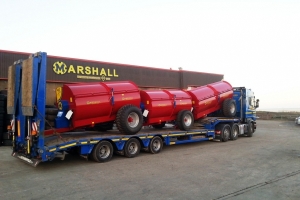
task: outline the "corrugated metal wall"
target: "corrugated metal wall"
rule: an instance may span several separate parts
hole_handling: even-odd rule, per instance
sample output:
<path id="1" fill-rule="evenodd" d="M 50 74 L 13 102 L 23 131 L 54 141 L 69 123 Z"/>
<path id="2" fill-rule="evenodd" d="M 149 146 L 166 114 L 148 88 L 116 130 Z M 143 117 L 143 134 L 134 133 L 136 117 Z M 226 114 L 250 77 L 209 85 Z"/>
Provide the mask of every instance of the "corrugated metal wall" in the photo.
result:
<path id="1" fill-rule="evenodd" d="M 29 54 L 15 53 L 14 53 L 3 51 L 0 50 L 0 79 L 6 79 L 8 76 L 8 67 L 12 65 L 13 65 L 14 62 L 19 60 L 22 59 L 27 59 L 29 56 Z"/>
<path id="2" fill-rule="evenodd" d="M 211 83 L 217 82 L 222 80 L 223 79 L 223 75 L 216 74 L 202 73 L 198 73 L 192 72 L 182 71 L 183 75 L 183 88 L 187 88 L 189 86 L 202 86 Z"/>

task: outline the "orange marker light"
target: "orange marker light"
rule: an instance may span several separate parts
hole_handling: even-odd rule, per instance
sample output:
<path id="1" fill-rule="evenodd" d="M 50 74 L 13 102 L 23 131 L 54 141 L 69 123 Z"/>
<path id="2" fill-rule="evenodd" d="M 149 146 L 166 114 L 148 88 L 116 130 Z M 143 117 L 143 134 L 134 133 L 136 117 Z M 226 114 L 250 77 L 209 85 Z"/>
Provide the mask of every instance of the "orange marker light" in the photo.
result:
<path id="1" fill-rule="evenodd" d="M 37 131 L 33 130 L 32 130 L 31 134 L 32 136 L 36 136 L 37 135 Z"/>

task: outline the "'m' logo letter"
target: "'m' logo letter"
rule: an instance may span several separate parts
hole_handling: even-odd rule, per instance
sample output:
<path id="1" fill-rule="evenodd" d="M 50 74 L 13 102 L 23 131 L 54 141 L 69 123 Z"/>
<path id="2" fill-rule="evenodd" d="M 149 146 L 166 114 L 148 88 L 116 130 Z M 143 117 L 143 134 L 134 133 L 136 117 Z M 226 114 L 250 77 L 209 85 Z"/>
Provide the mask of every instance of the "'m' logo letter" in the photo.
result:
<path id="1" fill-rule="evenodd" d="M 53 66 L 53 71 L 57 74 L 65 74 L 67 71 L 67 67 L 65 63 L 64 62 L 60 62 L 58 61 L 54 63 Z"/>

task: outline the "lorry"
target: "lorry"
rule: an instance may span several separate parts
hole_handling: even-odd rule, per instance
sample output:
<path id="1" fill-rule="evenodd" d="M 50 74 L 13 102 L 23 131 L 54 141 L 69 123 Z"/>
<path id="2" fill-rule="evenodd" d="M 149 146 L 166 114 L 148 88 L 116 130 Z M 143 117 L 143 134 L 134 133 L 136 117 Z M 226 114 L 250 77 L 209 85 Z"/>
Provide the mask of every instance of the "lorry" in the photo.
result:
<path id="1" fill-rule="evenodd" d="M 46 105 L 46 69 L 47 53 L 41 52 L 29 55 L 28 59 L 15 61 L 8 69 L 7 113 L 14 116 L 8 129 L 13 139 L 12 155 L 35 167 L 42 162 L 51 161 L 56 158 L 64 159 L 67 153 L 76 153 L 86 158 L 99 162 L 106 162 L 110 160 L 115 152 L 130 158 L 136 157 L 143 150 L 155 154 L 161 152 L 163 145 L 171 145 L 213 140 L 218 140 L 224 142 L 237 139 L 239 135 L 252 136 L 256 129 L 256 109 L 259 105 L 252 91 L 243 87 L 232 87 L 228 82 L 224 81 L 214 83 L 189 90 L 140 90 L 132 81 L 112 82 L 100 82 L 69 84 L 64 84 L 62 88 L 58 89 L 56 107 L 52 108 Z"/>

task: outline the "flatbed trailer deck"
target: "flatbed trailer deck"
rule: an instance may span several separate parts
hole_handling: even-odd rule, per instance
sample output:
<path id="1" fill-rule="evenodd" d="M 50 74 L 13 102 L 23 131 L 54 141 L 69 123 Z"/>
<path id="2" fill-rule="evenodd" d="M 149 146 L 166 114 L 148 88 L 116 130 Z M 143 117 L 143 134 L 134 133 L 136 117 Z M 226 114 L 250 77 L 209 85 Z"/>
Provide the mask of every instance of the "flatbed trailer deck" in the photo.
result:
<path id="1" fill-rule="evenodd" d="M 39 157 L 38 159 L 29 159 L 22 153 L 13 152 L 13 156 L 17 157 L 26 162 L 36 166 L 41 162 L 49 160 L 52 160 L 57 157 L 62 159 L 65 155 L 65 152 L 70 152 L 76 150 L 77 153 L 83 156 L 91 155 L 95 145 L 102 141 L 107 141 L 112 145 L 111 154 L 114 152 L 129 157 L 136 157 L 141 149 L 153 153 L 157 153 L 161 151 L 164 145 L 172 145 L 190 143 L 213 140 L 217 139 L 221 140 L 223 137 L 216 137 L 214 127 L 220 123 L 238 123 L 239 119 L 234 118 L 230 119 L 226 118 L 217 118 L 208 118 L 204 120 L 207 123 L 197 124 L 200 126 L 188 131 L 179 131 L 175 129 L 172 126 L 164 128 L 160 130 L 148 127 L 144 127 L 137 135 L 126 135 L 122 134 L 117 130 L 110 130 L 105 132 L 93 131 L 77 131 L 58 133 L 44 138 L 44 147 L 38 150 L 47 156 L 43 157 Z M 137 152 L 129 155 L 125 153 L 126 149 L 125 145 L 129 140 L 135 138 L 139 143 Z M 155 147 L 151 142 L 154 137 L 158 137 L 162 140 L 158 147 Z M 204 129 L 204 127 L 209 127 L 208 129 Z M 152 150 L 156 148 L 156 152 Z M 229 139 L 229 134 L 226 138 Z"/>
<path id="2" fill-rule="evenodd" d="M 137 135 L 123 135 L 116 131 L 107 131 L 110 133 L 103 133 L 90 131 L 84 132 L 68 132 L 48 137 L 45 138 L 45 148 L 49 150 L 49 152 L 54 152 L 59 151 L 66 150 L 71 147 L 92 144 L 92 145 L 96 144 L 100 141 L 105 140 L 113 142 L 116 146 L 118 151 L 122 151 L 125 142 L 132 138 L 137 138 L 141 143 L 142 147 L 147 148 L 151 139 L 155 136 L 158 136 L 164 139 L 163 140 L 165 145 L 172 145 L 182 143 L 183 140 L 178 140 L 178 137 L 187 136 L 191 138 L 184 140 L 184 143 L 210 140 L 214 139 L 214 130 L 206 130 L 193 130 L 185 132 L 172 130 L 156 131 L 151 130 L 145 131 L 141 131 L 141 133 Z"/>
<path id="3" fill-rule="evenodd" d="M 161 129 L 150 128 L 146 126 L 140 131 L 133 135 L 125 135 L 116 130 L 109 130 L 105 132 L 91 131 L 86 131 L 92 129 L 67 131 L 57 131 L 60 127 L 51 126 L 51 130 L 45 127 L 46 121 L 46 92 L 45 88 L 46 80 L 46 61 L 47 57 L 46 53 L 31 54 L 28 60 L 19 60 L 9 67 L 8 92 L 8 96 L 10 100 L 7 105 L 8 113 L 13 115 L 11 134 L 13 135 L 13 150 L 12 155 L 33 166 L 37 166 L 41 162 L 51 161 L 56 158 L 64 158 L 66 152 L 77 152 L 79 155 L 88 157 L 97 162 L 108 162 L 112 157 L 114 152 L 130 158 L 137 156 L 142 149 L 154 154 L 161 152 L 163 145 L 172 145 L 213 140 L 219 140 L 225 142 L 229 140 L 236 140 L 239 135 L 245 135 L 251 138 L 256 128 L 256 122 L 254 97 L 252 92 L 243 87 L 236 88 L 232 99 L 236 105 L 236 115 L 230 118 L 226 117 L 216 117 L 221 113 L 216 113 L 216 116 L 204 116 L 193 129 L 187 131 L 177 130 L 176 121 L 173 127 L 168 126 Z"/>
<path id="4" fill-rule="evenodd" d="M 92 144 L 96 144 L 102 140 L 107 140 L 115 143 L 118 148 L 117 151 L 122 151 L 124 144 L 127 141 L 131 138 L 138 138 L 142 143 L 142 147 L 148 148 L 150 139 L 151 139 L 155 136 L 159 136 L 163 139 L 164 145 L 170 145 L 203 141 L 211 140 L 215 139 L 215 129 L 196 129 L 197 127 L 189 131 L 180 131 L 176 130 L 172 127 L 166 128 L 159 130 L 153 128 L 145 127 L 139 134 L 133 135 L 126 135 L 122 134 L 117 130 L 110 130 L 105 132 L 93 131 L 75 131 L 56 134 L 51 136 L 45 137 L 45 148 L 50 152 L 54 152 L 59 151 L 66 150 L 71 147 Z M 204 120 L 211 123 L 199 125 L 202 126 L 215 126 L 214 123 L 226 122 L 227 123 L 237 123 L 240 119 L 216 118 L 209 118 Z M 186 139 L 181 139 L 177 137 L 188 136 Z"/>

